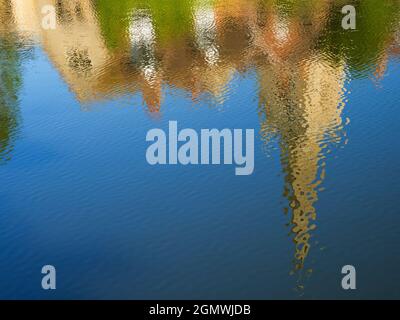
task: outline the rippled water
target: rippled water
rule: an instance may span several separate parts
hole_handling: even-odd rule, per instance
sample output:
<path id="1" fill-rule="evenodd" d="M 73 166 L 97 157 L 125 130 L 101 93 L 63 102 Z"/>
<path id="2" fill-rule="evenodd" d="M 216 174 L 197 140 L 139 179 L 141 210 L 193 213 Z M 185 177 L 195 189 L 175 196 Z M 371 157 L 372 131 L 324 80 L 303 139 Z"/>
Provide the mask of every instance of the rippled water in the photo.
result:
<path id="1" fill-rule="evenodd" d="M 186 298 L 255 299 L 278 298 L 400 298 L 400 275 L 396 269 L 400 262 L 399 167 L 399 108 L 400 2 L 396 0 L 331 1 L 181 0 L 0 0 L 0 225 L 0 298 Z M 169 120 L 177 120 L 180 128 L 255 128 L 255 173 L 242 177 L 233 175 L 231 166 L 150 166 L 146 161 L 146 133 L 153 128 L 167 129 Z M 49 263 L 57 268 L 57 291 L 42 291 L 40 268 Z M 357 290 L 347 292 L 341 288 L 341 268 L 349 263 L 357 269 Z M 343 30 L 341 8 L 348 3 L 356 7 L 357 30 Z M 48 4 L 55 6 L 56 29 L 46 29 L 50 11 L 41 11 Z"/>

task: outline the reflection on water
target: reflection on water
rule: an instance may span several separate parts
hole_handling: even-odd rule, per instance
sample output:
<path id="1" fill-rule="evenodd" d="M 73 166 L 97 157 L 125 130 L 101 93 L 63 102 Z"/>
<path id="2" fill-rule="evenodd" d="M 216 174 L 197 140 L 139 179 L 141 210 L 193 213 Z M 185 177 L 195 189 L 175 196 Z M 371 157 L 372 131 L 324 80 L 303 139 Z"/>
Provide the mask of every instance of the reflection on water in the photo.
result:
<path id="1" fill-rule="evenodd" d="M 22 78 L 21 79 L 20 64 L 21 54 L 17 40 L 11 35 L 3 31 L 9 31 L 12 27 L 12 17 L 10 13 L 12 8 L 9 2 L 2 0 L 0 2 L 0 90 L 0 165 L 10 158 L 10 154 L 13 148 L 13 144 L 18 126 L 18 92 L 21 86 Z"/>
<path id="2" fill-rule="evenodd" d="M 280 140 L 282 166 L 285 173 L 285 187 L 284 194 L 288 201 L 288 207 L 284 209 L 291 214 L 292 230 L 296 247 L 295 256 L 295 270 L 302 269 L 310 248 L 311 231 L 315 228 L 316 212 L 314 205 L 318 198 L 318 188 L 324 179 L 325 171 L 325 156 L 327 144 L 341 142 L 341 132 L 343 127 L 341 114 L 344 107 L 343 97 L 344 93 L 345 69 L 343 63 L 333 66 L 323 57 L 312 56 L 310 60 L 305 60 L 301 57 L 292 63 L 273 64 L 263 67 L 259 74 L 263 86 L 260 89 L 260 107 L 263 115 L 262 134 L 266 142 L 275 136 Z M 271 75 L 280 75 L 276 79 L 271 81 Z"/>
<path id="3" fill-rule="evenodd" d="M 357 31 L 341 30 L 341 7 L 350 1 L 281 1 L 207 0 L 169 1 L 151 0 L 99 1 L 81 0 L 62 1 L 50 0 L 0 0 L 0 53 L 1 59 L 0 108 L 0 158 L 7 159 L 17 125 L 18 91 L 22 81 L 19 75 L 19 51 L 11 35 L 17 33 L 21 39 L 36 39 L 50 58 L 55 67 L 81 103 L 105 100 L 140 91 L 149 113 L 162 113 L 164 89 L 168 87 L 182 89 L 196 101 L 212 97 L 213 104 L 221 104 L 231 92 L 229 84 L 235 73 L 244 73 L 250 69 L 257 74 L 261 135 L 267 145 L 272 139 L 279 142 L 285 182 L 284 195 L 288 206 L 283 210 L 289 215 L 294 244 L 294 271 L 302 270 L 311 246 L 312 231 L 316 228 L 317 213 L 315 207 L 325 175 L 326 163 L 331 145 L 345 142 L 343 111 L 346 100 L 346 82 L 359 77 L 369 77 L 378 82 L 384 75 L 389 57 L 400 54 L 399 1 L 351 1 L 358 9 Z M 56 7 L 58 25 L 56 30 L 45 30 L 40 27 L 42 5 L 51 3 Z"/>

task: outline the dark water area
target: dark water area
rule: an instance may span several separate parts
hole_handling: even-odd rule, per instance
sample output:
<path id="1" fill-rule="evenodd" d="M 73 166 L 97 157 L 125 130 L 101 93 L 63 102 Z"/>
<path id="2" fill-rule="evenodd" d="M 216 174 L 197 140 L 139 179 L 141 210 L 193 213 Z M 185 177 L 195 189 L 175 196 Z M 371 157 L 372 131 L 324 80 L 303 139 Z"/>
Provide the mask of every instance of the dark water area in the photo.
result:
<path id="1" fill-rule="evenodd" d="M 114 0 L 0 0 L 0 299 L 345 299 L 400 298 L 400 248 L 399 171 L 400 33 L 400 0 L 329 1 L 253 0 Z M 177 165 L 151 166 L 146 159 L 146 134 L 155 127 L 168 131 L 169 121 L 177 121 L 179 128 L 254 129 L 254 173 L 237 177 L 233 165 Z M 43 291 L 41 267 L 50 264 L 57 268 L 57 290 Z M 344 290 L 341 285 L 344 265 L 353 265 L 357 271 L 357 290 Z M 356 8 L 356 30 L 342 29 L 343 6 L 350 4 Z M 43 6 L 50 4 L 55 7 L 56 28 L 47 30 L 43 25 Z"/>

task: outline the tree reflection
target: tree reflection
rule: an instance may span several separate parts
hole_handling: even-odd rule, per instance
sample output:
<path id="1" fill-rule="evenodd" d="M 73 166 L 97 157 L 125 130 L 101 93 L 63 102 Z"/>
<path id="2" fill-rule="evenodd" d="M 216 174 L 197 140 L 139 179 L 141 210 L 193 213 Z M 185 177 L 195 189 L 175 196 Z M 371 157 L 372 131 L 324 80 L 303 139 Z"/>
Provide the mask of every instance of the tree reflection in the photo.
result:
<path id="1" fill-rule="evenodd" d="M 13 150 L 19 122 L 18 116 L 19 112 L 19 105 L 18 94 L 22 83 L 21 68 L 20 62 L 21 56 L 17 40 L 13 34 L 9 33 L 13 28 L 12 24 L 11 5 L 9 1 L 5 0 L 0 0 L 0 164 L 10 159 L 12 150 Z"/>

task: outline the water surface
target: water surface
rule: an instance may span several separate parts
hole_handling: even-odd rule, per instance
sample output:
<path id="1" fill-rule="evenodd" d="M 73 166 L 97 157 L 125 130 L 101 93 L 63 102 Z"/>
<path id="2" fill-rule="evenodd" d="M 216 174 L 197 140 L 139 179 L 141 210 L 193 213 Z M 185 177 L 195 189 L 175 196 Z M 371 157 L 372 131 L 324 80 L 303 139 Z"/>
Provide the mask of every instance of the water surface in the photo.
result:
<path id="1" fill-rule="evenodd" d="M 400 43 L 400 2 L 396 0 L 331 1 L 181 0 L 70 0 L 0 0 L 0 225 L 0 298 L 199 299 L 400 298 L 400 275 L 396 269 L 400 262 L 399 159 Z M 146 133 L 153 128 L 167 129 L 169 121 L 178 121 L 179 128 L 255 129 L 255 172 L 249 176 L 235 176 L 233 166 L 150 166 L 146 161 Z M 48 263 L 57 267 L 57 291 L 42 291 L 40 268 Z M 357 268 L 357 290 L 347 292 L 341 288 L 341 268 L 349 263 Z M 357 30 L 343 30 L 341 8 L 350 3 L 357 9 Z M 57 20 L 55 31 L 42 28 L 43 5 L 54 4 Z"/>

